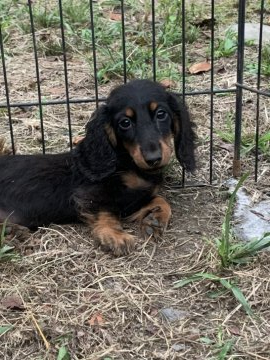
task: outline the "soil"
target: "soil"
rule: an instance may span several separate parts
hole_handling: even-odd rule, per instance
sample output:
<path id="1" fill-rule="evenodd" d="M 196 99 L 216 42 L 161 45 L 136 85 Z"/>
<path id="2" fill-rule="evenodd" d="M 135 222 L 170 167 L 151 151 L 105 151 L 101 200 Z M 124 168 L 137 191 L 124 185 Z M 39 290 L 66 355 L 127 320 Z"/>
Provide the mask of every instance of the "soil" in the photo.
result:
<path id="1" fill-rule="evenodd" d="M 137 227 L 126 224 L 126 229 L 138 235 L 138 243 L 134 252 L 126 257 L 115 258 L 95 247 L 89 229 L 82 225 L 52 226 L 34 233 L 25 241 L 20 243 L 15 239 L 11 242 L 21 254 L 21 261 L 1 263 L 1 298 L 11 297 L 20 299 L 23 307 L 7 307 L 2 300 L 1 313 L 1 324 L 13 325 L 13 329 L 3 335 L 0 350 L 5 359 L 55 359 L 60 346 L 66 345 L 72 359 L 141 359 L 213 359 L 227 340 L 233 340 L 233 355 L 240 359 L 267 359 L 269 355 L 269 252 L 259 254 L 250 264 L 223 271 L 217 255 L 214 239 L 219 236 L 226 206 L 226 193 L 210 187 L 201 188 L 167 189 L 167 197 L 172 206 L 173 214 L 171 223 L 164 237 L 158 243 L 150 239 L 146 242 L 140 239 Z M 214 273 L 235 282 L 245 295 L 257 316 L 253 318 L 248 316 L 230 292 L 224 292 L 219 283 L 203 280 L 178 289 L 173 287 L 176 281 L 200 272 Z M 170 313 L 169 319 L 162 313 L 166 310 Z"/>

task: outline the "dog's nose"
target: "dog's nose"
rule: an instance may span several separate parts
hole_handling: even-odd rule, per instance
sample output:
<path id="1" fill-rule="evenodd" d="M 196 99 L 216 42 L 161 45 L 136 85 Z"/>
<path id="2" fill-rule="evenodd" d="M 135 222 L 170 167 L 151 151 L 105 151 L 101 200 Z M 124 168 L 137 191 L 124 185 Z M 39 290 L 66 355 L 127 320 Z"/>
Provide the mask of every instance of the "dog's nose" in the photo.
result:
<path id="1" fill-rule="evenodd" d="M 145 155 L 145 160 L 147 164 L 151 167 L 154 167 L 159 165 L 162 159 L 162 157 L 160 151 L 156 151 L 154 152 L 148 153 L 146 157 Z"/>

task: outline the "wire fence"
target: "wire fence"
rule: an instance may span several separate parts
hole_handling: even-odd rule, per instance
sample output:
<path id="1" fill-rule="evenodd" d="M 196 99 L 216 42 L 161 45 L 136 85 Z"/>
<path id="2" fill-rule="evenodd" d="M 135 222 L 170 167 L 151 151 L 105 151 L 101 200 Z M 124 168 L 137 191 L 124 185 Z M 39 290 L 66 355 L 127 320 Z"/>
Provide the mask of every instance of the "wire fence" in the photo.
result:
<path id="1" fill-rule="evenodd" d="M 190 2 L 174 0 L 174 7 L 167 2 L 168 8 L 173 12 L 166 15 L 168 24 L 172 23 L 179 28 L 179 39 L 174 48 L 178 52 L 179 62 L 177 85 L 179 96 L 189 103 L 191 114 L 193 109 L 189 99 L 203 96 L 202 101 L 208 103 L 206 133 L 202 136 L 205 140 L 203 146 L 207 143 L 207 176 L 209 184 L 218 177 L 213 170 L 219 160 L 215 162 L 216 146 L 216 137 L 215 126 L 217 122 L 216 110 L 226 95 L 232 96 L 234 112 L 233 117 L 233 136 L 230 141 L 234 144 L 232 164 L 227 167 L 235 177 L 241 174 L 241 165 L 245 166 L 242 153 L 243 96 L 248 93 L 256 96 L 254 139 L 251 157 L 256 182 L 260 173 L 259 164 L 261 156 L 260 142 L 261 108 L 261 99 L 270 97 L 267 82 L 267 76 L 263 75 L 263 28 L 267 11 L 264 0 L 258 1 L 259 27 L 258 44 L 253 45 L 253 53 L 256 52 L 257 61 L 253 64 L 256 71 L 246 77 L 245 58 L 246 43 L 245 39 L 246 1 L 240 0 L 235 11 L 238 15 L 238 31 L 234 58 L 235 66 L 232 71 L 237 80 L 224 87 L 216 79 L 218 61 L 216 51 L 216 45 L 219 39 L 217 35 L 216 14 L 219 2 L 212 0 L 208 2 L 209 16 L 206 29 L 201 30 L 202 25 L 191 25 Z M 11 56 L 11 48 L 14 44 L 10 28 L 12 7 L 17 11 L 14 2 L 4 2 L 0 19 L 1 68 L 0 73 L 3 90 L 0 95 L 0 125 L 2 129 L 8 125 L 0 134 L 6 137 L 8 131 L 13 154 L 24 135 L 15 137 L 16 122 L 14 118 L 17 109 L 26 109 L 37 108 L 40 127 L 40 146 L 43 153 L 47 152 L 46 141 L 46 126 L 44 119 L 44 108 L 64 105 L 63 117 L 67 118 L 66 129 L 68 133 L 68 147 L 73 148 L 75 114 L 71 108 L 74 104 L 93 104 L 96 108 L 100 102 L 106 100 L 108 84 L 102 84 L 101 73 L 105 65 L 99 61 L 100 45 L 97 40 L 106 29 L 100 30 L 99 17 L 102 15 L 95 10 L 105 2 L 88 0 L 84 14 L 88 19 L 85 24 L 85 33 L 82 29 L 79 35 L 88 34 L 87 43 L 88 48 L 87 56 L 91 58 L 91 68 L 93 79 L 93 89 L 92 96 L 75 96 L 74 91 L 70 92 L 69 47 L 71 28 L 66 21 L 65 7 L 67 2 L 58 1 L 56 23 L 52 26 L 58 29 L 58 54 L 61 58 L 63 77 L 63 94 L 57 98 L 44 96 L 42 89 L 42 72 L 41 63 L 47 55 L 40 51 L 41 36 L 45 37 L 50 35 L 37 29 L 38 10 L 43 3 L 29 0 L 20 11 L 23 15 L 24 27 L 27 21 L 30 26 L 27 33 L 27 41 L 31 41 L 31 54 L 34 68 L 35 86 L 30 98 L 24 95 L 28 91 L 22 91 L 17 98 L 11 90 L 13 75 L 11 63 L 16 61 L 16 54 Z M 123 0 L 106 2 L 117 19 L 110 18 L 105 21 L 117 23 L 117 31 L 110 35 L 115 41 L 115 47 L 118 55 L 116 83 L 124 83 L 135 75 L 130 72 L 131 65 L 132 45 L 136 44 L 136 49 L 144 46 L 145 36 L 138 33 L 139 20 L 130 20 L 131 3 Z M 166 36 L 166 28 L 162 28 L 162 21 L 159 7 L 162 1 L 151 0 L 143 7 L 147 25 L 147 44 L 148 58 L 138 65 L 138 69 L 146 64 L 148 72 L 140 74 L 159 82 L 161 76 L 160 67 L 166 60 L 159 60 L 167 52 L 164 43 L 159 39 Z M 210 71 L 207 75 L 207 86 L 197 78 L 191 87 L 191 76 L 187 71 L 191 59 L 190 28 L 194 31 L 199 27 L 208 42 L 207 62 L 211 64 Z M 266 140 L 267 152 L 269 149 L 270 133 L 263 129 L 264 133 L 269 136 Z M 130 43 L 130 36 L 138 38 Z M 114 84 L 114 80 L 109 78 L 109 84 Z M 55 64 L 52 60 L 50 67 L 54 68 Z M 21 36 L 20 41 L 24 41 L 25 37 Z M 52 15 L 49 10 L 46 16 Z M 136 30 L 133 34 L 132 25 Z M 20 76 L 18 70 L 15 76 Z M 77 1 L 70 1 L 73 5 Z M 173 11 L 177 11 L 178 18 Z M 112 56 L 113 51 L 108 55 Z"/>

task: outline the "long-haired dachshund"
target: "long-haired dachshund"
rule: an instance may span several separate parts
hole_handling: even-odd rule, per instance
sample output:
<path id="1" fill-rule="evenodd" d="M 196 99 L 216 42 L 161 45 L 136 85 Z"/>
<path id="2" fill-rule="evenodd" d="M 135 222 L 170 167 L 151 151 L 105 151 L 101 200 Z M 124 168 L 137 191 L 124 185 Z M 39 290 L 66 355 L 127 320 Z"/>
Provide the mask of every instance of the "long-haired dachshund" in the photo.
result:
<path id="1" fill-rule="evenodd" d="M 162 182 L 162 170 L 168 163 L 172 154 L 172 146 L 171 141 L 173 137 L 176 157 L 187 172 L 195 169 L 194 150 L 194 134 L 188 112 L 176 95 L 166 91 L 160 84 L 147 80 L 134 80 L 113 90 L 109 96 L 106 104 L 100 106 L 94 113 L 86 128 L 86 136 L 73 151 L 60 154 L 0 156 L 0 223 L 8 218 L 8 222 L 22 225 L 31 229 L 53 223 L 63 224 L 81 220 L 90 225 L 94 236 L 102 247 L 111 250 L 115 255 L 128 254 L 134 246 L 134 237 L 123 230 L 120 219 L 125 218 L 139 221 L 142 233 L 145 237 L 161 235 L 168 223 L 171 215 L 170 205 L 157 194 L 159 186 Z"/>

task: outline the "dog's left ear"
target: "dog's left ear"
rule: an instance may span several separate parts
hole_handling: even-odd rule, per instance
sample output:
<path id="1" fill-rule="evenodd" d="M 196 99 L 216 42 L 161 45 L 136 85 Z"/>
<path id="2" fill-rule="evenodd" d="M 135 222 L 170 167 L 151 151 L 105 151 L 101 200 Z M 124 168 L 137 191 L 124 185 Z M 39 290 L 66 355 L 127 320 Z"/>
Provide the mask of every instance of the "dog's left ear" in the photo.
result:
<path id="1" fill-rule="evenodd" d="M 107 105 L 101 105 L 93 114 L 86 126 L 86 136 L 78 145 L 75 149 L 76 164 L 83 174 L 92 182 L 97 182 L 114 173 L 117 165 L 117 158 L 115 150 L 116 142 L 116 138 L 110 123 L 110 118 Z"/>
<path id="2" fill-rule="evenodd" d="M 189 113 L 185 105 L 181 101 L 177 95 L 170 92 L 167 93 L 168 99 L 168 103 L 173 113 L 173 129 L 174 135 L 175 153 L 177 158 L 180 163 L 186 170 L 191 172 L 195 170 L 195 157 L 194 153 L 195 145 L 194 143 L 195 139 L 195 133 L 193 129 L 194 125 L 190 119 Z"/>

